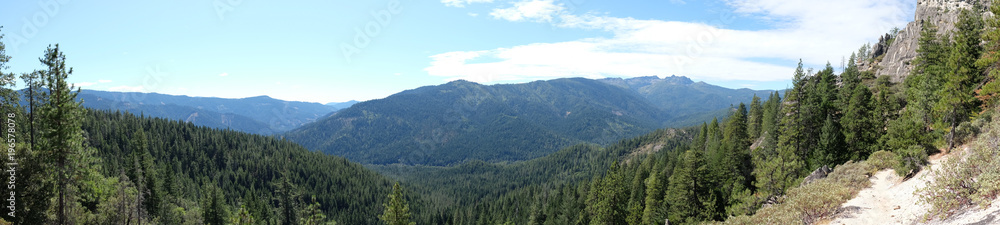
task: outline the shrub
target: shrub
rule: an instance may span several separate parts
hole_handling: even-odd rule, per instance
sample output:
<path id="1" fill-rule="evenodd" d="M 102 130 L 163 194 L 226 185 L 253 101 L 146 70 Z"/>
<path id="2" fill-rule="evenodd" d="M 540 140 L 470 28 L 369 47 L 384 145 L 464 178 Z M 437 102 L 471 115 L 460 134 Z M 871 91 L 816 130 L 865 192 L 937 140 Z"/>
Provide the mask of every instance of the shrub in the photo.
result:
<path id="1" fill-rule="evenodd" d="M 790 189 L 785 197 L 777 204 L 758 210 L 753 216 L 739 216 L 730 218 L 723 224 L 810 224 L 833 215 L 838 207 L 851 198 L 860 190 L 870 185 L 868 178 L 873 171 L 873 167 L 866 162 L 848 162 L 835 168 L 827 178 L 803 186 Z"/>
<path id="2" fill-rule="evenodd" d="M 893 168 L 900 163 L 898 155 L 890 151 L 881 150 L 874 153 L 870 156 L 867 161 L 869 165 L 871 165 L 875 171 L 886 169 Z"/>
<path id="3" fill-rule="evenodd" d="M 984 207 L 988 205 L 1000 195 L 1000 143 L 1000 122 L 993 118 L 982 130 L 984 131 L 970 147 L 968 151 L 954 154 L 942 164 L 941 168 L 932 171 L 933 179 L 926 187 L 919 190 L 921 201 L 929 204 L 932 208 L 928 213 L 927 217 L 936 216 L 946 218 L 959 209 L 973 205 Z"/>
<path id="4" fill-rule="evenodd" d="M 802 224 L 813 224 L 826 217 L 833 215 L 841 204 L 851 198 L 853 194 L 850 189 L 843 184 L 828 179 L 812 185 L 808 185 L 798 188 L 792 189 L 789 193 L 787 203 L 793 211 L 798 213 Z"/>
<path id="5" fill-rule="evenodd" d="M 899 150 L 897 150 L 898 159 L 899 163 L 896 164 L 895 169 L 896 173 L 901 177 L 906 177 L 913 174 L 919 172 L 921 167 L 927 163 L 927 151 L 924 147 L 917 145 L 913 145 L 908 148 Z"/>
<path id="6" fill-rule="evenodd" d="M 828 179 L 835 183 L 843 185 L 850 188 L 854 193 L 870 186 L 869 177 L 873 174 L 874 170 L 870 163 L 864 162 L 854 162 L 850 161 L 836 167 L 833 172 L 831 172 L 827 178 Z"/>

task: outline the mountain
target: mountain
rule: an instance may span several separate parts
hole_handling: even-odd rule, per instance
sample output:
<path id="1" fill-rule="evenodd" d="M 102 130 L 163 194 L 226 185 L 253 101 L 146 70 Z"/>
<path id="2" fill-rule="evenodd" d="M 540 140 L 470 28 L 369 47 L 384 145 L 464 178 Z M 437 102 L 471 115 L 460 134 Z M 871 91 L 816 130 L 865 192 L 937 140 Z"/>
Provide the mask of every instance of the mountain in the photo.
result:
<path id="1" fill-rule="evenodd" d="M 95 167 L 106 176 L 117 178 L 127 176 L 130 181 L 146 183 L 144 206 L 152 210 L 147 211 L 150 218 L 158 218 L 163 224 L 186 224 L 201 217 L 202 212 L 214 206 L 199 201 L 206 198 L 206 190 L 221 189 L 222 208 L 229 208 L 230 215 L 237 216 L 241 206 L 260 221 L 276 225 L 283 215 L 279 210 L 289 206 L 305 211 L 306 207 L 314 202 L 320 203 L 319 211 L 342 224 L 377 224 L 381 206 L 392 185 L 384 176 L 343 158 L 310 151 L 294 143 L 272 137 L 205 128 L 169 119 L 141 117 L 127 113 L 90 110 L 84 116 L 82 128 L 87 134 L 87 145 L 95 149 L 95 156 L 100 158 L 101 167 Z M 110 194 L 115 197 L 95 197 L 103 201 L 115 201 L 119 194 Z M 227 210 L 221 210 L 224 217 Z"/>
<path id="2" fill-rule="evenodd" d="M 673 76 L 662 78 L 649 76 L 626 79 L 618 78 L 606 78 L 599 81 L 628 89 L 643 97 L 672 117 L 667 123 L 676 126 L 693 126 L 716 117 L 724 117 L 728 115 L 729 107 L 742 103 L 749 103 L 754 95 L 758 96 L 765 100 L 773 92 L 769 90 L 758 91 L 745 88 L 735 90 L 700 82 L 695 82 L 684 76 Z"/>
<path id="3" fill-rule="evenodd" d="M 955 25 L 959 18 L 959 11 L 963 9 L 977 10 L 983 12 L 988 11 L 989 1 L 981 0 L 918 0 L 916 5 L 915 20 L 911 22 L 894 34 L 886 34 L 887 38 L 881 38 L 879 43 L 874 46 L 870 58 L 862 61 L 872 60 L 875 62 L 862 66 L 863 69 L 874 70 L 877 76 L 889 76 L 893 82 L 902 82 L 911 72 L 914 66 L 911 62 L 917 56 L 918 40 L 921 35 L 921 28 L 926 24 L 932 24 L 938 28 L 938 35 L 943 36 L 951 33 L 957 29 Z"/>
<path id="4" fill-rule="evenodd" d="M 502 161 L 519 161 L 543 156 L 556 150 L 580 142 L 589 142 L 606 144 L 624 137 L 635 136 L 662 127 L 667 116 L 644 99 L 618 87 L 587 79 L 576 78 L 526 83 L 487 86 L 465 81 L 456 81 L 437 86 L 430 86 L 406 91 L 381 99 L 359 103 L 316 122 L 289 132 L 286 137 L 311 149 L 346 157 L 354 161 L 373 164 L 390 164 L 395 163 L 437 165 L 447 165 L 473 159 L 495 162 Z"/>
<path id="5" fill-rule="evenodd" d="M 333 102 L 325 104 L 324 105 L 332 107 L 334 110 L 338 110 L 342 109 L 347 108 L 360 102 L 353 100 L 350 101 L 346 102 Z"/>
<path id="6" fill-rule="evenodd" d="M 148 116 L 172 119 L 190 122 L 196 125 L 222 129 L 231 129 L 258 134 L 271 134 L 287 131 L 313 121 L 336 110 L 335 107 L 328 106 L 317 103 L 285 101 L 263 96 L 235 99 L 208 97 L 194 97 L 169 95 L 153 93 L 113 92 L 90 90 L 82 90 L 78 98 L 84 101 L 83 106 L 88 108 L 127 111 Z"/>
<path id="7" fill-rule="evenodd" d="M 455 81 L 443 85 L 423 87 L 402 92 L 382 99 L 363 102 L 289 132 L 285 137 L 311 149 L 346 157 L 353 161 L 370 164 L 450 165 L 470 160 L 493 162 L 521 161 L 546 155 L 564 147 L 583 142 L 606 145 L 623 138 L 636 136 L 667 126 L 689 125 L 694 122 L 677 123 L 694 119 L 698 123 L 710 120 L 712 115 L 726 116 L 731 103 L 749 102 L 754 92 L 767 97 L 767 91 L 732 90 L 679 77 L 666 78 L 644 77 L 645 78 L 595 80 L 579 78 L 560 79 L 519 84 L 482 85 L 466 81 Z"/>

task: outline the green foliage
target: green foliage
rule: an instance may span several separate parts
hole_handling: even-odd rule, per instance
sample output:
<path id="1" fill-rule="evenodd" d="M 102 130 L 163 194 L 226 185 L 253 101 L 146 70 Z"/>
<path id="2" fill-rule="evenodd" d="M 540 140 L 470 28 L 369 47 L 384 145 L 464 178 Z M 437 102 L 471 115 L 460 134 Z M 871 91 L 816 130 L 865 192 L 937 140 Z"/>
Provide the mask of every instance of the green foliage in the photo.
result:
<path id="1" fill-rule="evenodd" d="M 974 98 L 974 89 L 980 80 L 981 72 L 974 64 L 981 54 L 980 40 L 981 24 L 980 17 L 967 10 L 963 10 L 960 15 L 960 19 L 956 25 L 957 30 L 951 47 L 946 66 L 951 69 L 945 75 L 943 85 L 936 94 L 941 97 L 933 109 L 934 114 L 940 117 L 937 126 L 945 129 L 948 134 L 948 150 L 955 146 L 954 129 L 962 122 L 975 113 L 975 105 L 978 100 Z"/>
<path id="2" fill-rule="evenodd" d="M 525 84 L 487 86 L 465 81 L 455 81 L 444 85 L 424 87 L 399 93 L 384 99 L 364 102 L 287 133 L 286 137 L 309 148 L 330 154 L 343 156 L 357 162 L 384 165 L 391 164 L 443 166 L 460 164 L 468 161 L 507 162 L 521 161 L 540 157 L 581 142 L 610 144 L 627 137 L 638 136 L 662 127 L 667 117 L 662 111 L 631 91 L 595 80 L 575 78 L 533 82 Z"/>
<path id="3" fill-rule="evenodd" d="M 587 201 L 587 211 L 590 215 L 590 224 L 626 224 L 627 209 L 625 207 L 628 201 L 627 197 L 629 193 L 625 186 L 621 172 L 618 168 L 615 162 L 604 177 L 605 178 L 595 180 L 592 187 L 590 196 Z"/>
<path id="4" fill-rule="evenodd" d="M 898 156 L 899 165 L 898 163 L 894 168 L 897 174 L 901 176 L 907 176 L 918 173 L 922 166 L 926 165 L 928 156 L 927 153 L 927 149 L 921 146 L 913 145 L 908 148 L 897 150 L 896 153 Z"/>
<path id="5" fill-rule="evenodd" d="M 871 101 L 871 94 L 868 88 L 862 85 L 856 85 L 852 91 L 847 105 L 843 110 L 843 116 L 840 122 L 843 126 L 843 136 L 845 145 L 847 151 L 838 152 L 838 162 L 843 162 L 849 160 L 858 160 L 863 159 L 873 152 L 875 149 L 880 131 L 874 112 L 875 103 Z"/>
<path id="6" fill-rule="evenodd" d="M 982 39 L 984 43 L 982 55 L 975 63 L 976 66 L 983 69 L 988 73 L 986 82 L 978 93 L 977 98 L 984 101 L 987 109 L 998 105 L 997 97 L 1000 92 L 1000 82 L 997 81 L 1000 76 L 1000 49 L 1000 17 L 996 16 L 1000 14 L 1000 3 L 993 1 L 989 7 L 989 11 L 994 15 L 987 18 L 983 21 L 985 28 L 982 34 Z"/>
<path id="7" fill-rule="evenodd" d="M 778 204 L 758 210 L 753 216 L 738 216 L 729 219 L 723 224 L 812 224 L 823 218 L 833 215 L 838 207 L 862 189 L 869 186 L 868 177 L 871 173 L 871 166 L 864 162 L 848 162 L 835 168 L 827 178 L 803 186 L 790 189 L 785 197 L 780 200 Z"/>
<path id="8" fill-rule="evenodd" d="M 867 161 L 869 165 L 870 165 L 876 170 L 881 170 L 885 169 L 894 168 L 898 165 L 901 164 L 899 160 L 899 156 L 894 153 L 895 152 L 882 150 L 874 153 L 870 156 Z"/>
<path id="9" fill-rule="evenodd" d="M 402 189 L 398 182 L 393 187 L 393 191 L 388 196 L 388 201 L 382 205 L 385 209 L 383 214 L 378 218 L 390 225 L 413 225 L 417 223 L 410 221 L 411 217 L 409 205 L 404 198 Z"/>
<path id="10" fill-rule="evenodd" d="M 669 202 L 668 219 L 682 223 L 692 223 L 710 218 L 710 211 L 706 210 L 706 206 L 714 203 L 711 198 L 710 188 L 703 175 L 709 171 L 703 160 L 702 152 L 698 150 L 689 150 L 684 155 L 682 163 L 678 164 L 673 174 L 670 178 L 668 192 L 664 201 Z"/>
<path id="11" fill-rule="evenodd" d="M 968 150 L 951 155 L 939 168 L 931 171 L 933 181 L 927 186 L 919 190 L 921 201 L 932 206 L 928 216 L 938 216 L 943 219 L 952 214 L 957 210 L 973 205 L 981 207 L 986 207 L 1000 196 L 1000 158 L 996 157 L 1000 152 L 1000 148 L 997 147 L 1000 142 L 1000 123 L 995 118 L 983 129 L 987 131 L 979 136 L 975 142 L 970 145 Z"/>

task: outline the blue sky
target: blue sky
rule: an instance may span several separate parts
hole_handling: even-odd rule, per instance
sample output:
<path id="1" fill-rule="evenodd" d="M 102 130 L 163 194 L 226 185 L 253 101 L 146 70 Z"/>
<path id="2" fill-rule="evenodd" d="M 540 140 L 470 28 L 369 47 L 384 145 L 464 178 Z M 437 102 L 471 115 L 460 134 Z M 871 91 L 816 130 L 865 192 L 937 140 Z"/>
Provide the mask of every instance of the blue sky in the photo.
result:
<path id="1" fill-rule="evenodd" d="M 622 77 L 679 75 L 731 88 L 776 89 L 788 87 L 795 64 L 801 57 L 809 67 L 821 67 L 829 61 L 836 65 L 851 52 L 894 27 L 902 27 L 913 18 L 915 0 L 731 0 L 709 1 L 675 0 L 658 1 L 536 0 L 460 0 L 420 1 L 396 0 L 342 1 L 191 0 L 109 1 L 37 0 L 0 2 L 0 24 L 11 62 L 9 71 L 18 73 L 41 69 L 38 59 L 48 44 L 59 43 L 75 71 L 70 81 L 85 89 L 146 92 L 233 98 L 266 95 L 281 99 L 327 103 L 382 98 L 403 90 L 461 79 L 487 84 L 520 82 L 568 77 Z"/>

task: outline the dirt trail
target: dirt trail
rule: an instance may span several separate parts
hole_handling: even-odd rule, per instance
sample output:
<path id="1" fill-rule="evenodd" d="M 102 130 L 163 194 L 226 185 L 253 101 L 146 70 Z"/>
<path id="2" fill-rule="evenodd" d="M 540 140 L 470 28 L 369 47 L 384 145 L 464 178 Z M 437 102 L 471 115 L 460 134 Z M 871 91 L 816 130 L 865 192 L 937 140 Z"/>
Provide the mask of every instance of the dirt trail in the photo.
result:
<path id="1" fill-rule="evenodd" d="M 919 202 L 919 198 L 914 192 L 925 186 L 931 178 L 930 170 L 939 168 L 942 162 L 953 154 L 947 155 L 936 155 L 930 158 L 930 164 L 912 178 L 905 181 L 892 170 L 879 171 L 870 178 L 872 186 L 861 191 L 856 197 L 841 205 L 840 212 L 834 220 L 827 223 L 833 225 L 841 225 L 862 224 L 866 225 L 881 224 L 1000 224 L 1000 203 L 993 204 L 990 208 L 983 210 L 973 210 L 954 216 L 946 221 L 924 221 L 923 217 L 928 210 L 928 206 Z"/>

